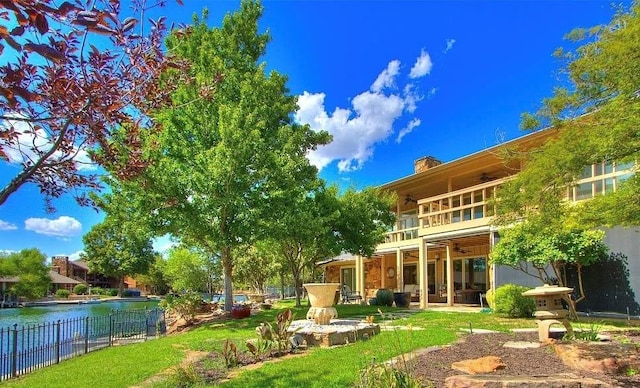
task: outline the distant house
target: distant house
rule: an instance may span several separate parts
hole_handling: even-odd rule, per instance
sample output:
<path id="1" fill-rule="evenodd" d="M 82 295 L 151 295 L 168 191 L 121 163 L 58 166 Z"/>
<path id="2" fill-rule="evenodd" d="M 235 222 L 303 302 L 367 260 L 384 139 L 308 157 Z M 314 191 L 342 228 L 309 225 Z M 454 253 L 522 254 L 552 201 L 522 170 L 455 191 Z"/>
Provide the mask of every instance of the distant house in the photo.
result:
<path id="1" fill-rule="evenodd" d="M 76 280 L 66 276 L 60 274 L 54 270 L 50 270 L 49 275 L 51 279 L 51 288 L 50 286 L 51 293 L 55 294 L 56 291 L 60 289 L 65 289 L 72 292 L 74 287 L 78 284 L 82 284 L 83 282 Z"/>
<path id="2" fill-rule="evenodd" d="M 86 262 L 82 260 L 72 260 L 67 256 L 54 256 L 52 259 L 52 270 L 58 274 L 75 280 L 93 287 L 98 287 L 108 289 L 110 288 L 115 289 L 119 287 L 119 280 L 114 277 L 107 276 L 101 273 L 91 272 Z M 124 288 L 135 288 L 136 284 L 135 280 L 129 277 L 125 277 L 124 282 Z"/>
<path id="3" fill-rule="evenodd" d="M 52 259 L 52 270 L 61 275 L 75 280 L 79 282 L 84 283 L 93 287 L 110 288 L 118 288 L 118 279 L 98 273 L 92 273 L 84 260 L 72 260 L 67 256 L 54 256 Z"/>
<path id="4" fill-rule="evenodd" d="M 49 275 L 51 279 L 51 283 L 50 292 L 55 293 L 59 289 L 65 289 L 71 292 L 76 285 L 83 282 L 59 274 L 59 273 L 53 270 L 49 270 Z M 19 282 L 20 278 L 17 276 L 13 276 L 9 277 L 0 277 L 0 299 L 4 301 L 6 298 L 4 297 L 9 289 L 15 284 Z"/>

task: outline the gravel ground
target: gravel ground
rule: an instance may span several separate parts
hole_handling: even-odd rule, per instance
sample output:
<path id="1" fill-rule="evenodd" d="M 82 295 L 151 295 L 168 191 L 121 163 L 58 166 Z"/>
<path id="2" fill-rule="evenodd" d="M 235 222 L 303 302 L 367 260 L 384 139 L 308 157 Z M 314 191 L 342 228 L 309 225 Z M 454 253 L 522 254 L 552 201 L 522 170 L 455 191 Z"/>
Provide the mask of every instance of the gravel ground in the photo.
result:
<path id="1" fill-rule="evenodd" d="M 513 333 L 507 334 L 502 333 L 498 334 L 477 334 L 469 335 L 452 345 L 441 349 L 426 353 L 418 357 L 408 366 L 410 371 L 424 381 L 426 386 L 430 383 L 435 387 L 445 387 L 444 382 L 447 377 L 465 373 L 451 369 L 451 364 L 457 361 L 480 358 L 486 356 L 499 356 L 507 367 L 498 370 L 493 374 L 500 375 L 513 375 L 526 376 L 545 375 L 563 373 L 572 373 L 580 377 L 589 377 L 608 383 L 615 387 L 640 387 L 640 376 L 628 376 L 622 372 L 617 375 L 610 375 L 588 371 L 583 371 L 572 369 L 565 365 L 555 353 L 553 346 L 543 346 L 539 348 L 522 349 L 504 348 L 503 343 L 510 341 L 522 341 L 537 342 L 537 333 Z"/>

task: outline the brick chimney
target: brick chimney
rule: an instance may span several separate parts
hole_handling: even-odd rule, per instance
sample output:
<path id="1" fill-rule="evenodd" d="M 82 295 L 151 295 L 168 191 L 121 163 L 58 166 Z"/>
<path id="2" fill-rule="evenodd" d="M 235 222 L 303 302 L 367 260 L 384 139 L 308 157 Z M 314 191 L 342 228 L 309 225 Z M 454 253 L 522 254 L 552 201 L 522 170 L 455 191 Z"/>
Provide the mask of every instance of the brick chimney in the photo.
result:
<path id="1" fill-rule="evenodd" d="M 427 170 L 438 165 L 442 164 L 442 162 L 431 156 L 424 156 L 414 161 L 414 166 L 415 172 L 416 174 Z"/>
<path id="2" fill-rule="evenodd" d="M 52 259 L 52 267 L 56 268 L 58 273 L 64 276 L 70 277 L 69 276 L 69 257 L 67 256 L 54 256 Z"/>

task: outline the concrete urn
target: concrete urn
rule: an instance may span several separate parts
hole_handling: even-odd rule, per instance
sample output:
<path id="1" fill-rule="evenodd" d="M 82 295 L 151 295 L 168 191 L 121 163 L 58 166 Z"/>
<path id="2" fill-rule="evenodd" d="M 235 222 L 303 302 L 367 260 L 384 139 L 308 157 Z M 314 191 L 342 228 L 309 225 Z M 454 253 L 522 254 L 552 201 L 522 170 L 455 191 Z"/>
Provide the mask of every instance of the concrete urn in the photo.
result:
<path id="1" fill-rule="evenodd" d="M 307 319 L 313 319 L 315 324 L 324 325 L 330 324 L 330 319 L 337 318 L 338 314 L 334 306 L 335 300 L 335 295 L 340 285 L 339 283 L 307 283 L 303 285 L 307 291 L 311 307 L 307 314 Z"/>

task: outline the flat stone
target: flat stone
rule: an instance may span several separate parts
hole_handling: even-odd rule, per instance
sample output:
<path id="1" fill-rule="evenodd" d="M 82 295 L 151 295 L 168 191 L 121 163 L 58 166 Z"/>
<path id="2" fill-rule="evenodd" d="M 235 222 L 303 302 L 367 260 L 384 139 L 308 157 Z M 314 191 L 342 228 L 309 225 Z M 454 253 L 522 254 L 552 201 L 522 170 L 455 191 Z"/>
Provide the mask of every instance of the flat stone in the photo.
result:
<path id="1" fill-rule="evenodd" d="M 569 388 L 597 388 L 610 387 L 610 385 L 601 381 L 589 378 L 579 377 L 573 374 L 555 374 L 557 375 L 539 376 L 519 376 L 497 375 L 457 375 L 446 378 L 445 383 L 445 387 L 450 388 L 519 388 L 523 387 L 532 388 L 554 388 L 558 387 Z"/>
<path id="2" fill-rule="evenodd" d="M 538 342 L 520 341 L 509 341 L 504 343 L 503 347 L 507 348 L 522 349 L 534 348 L 538 348 L 542 345 Z"/>
<path id="3" fill-rule="evenodd" d="M 474 328 L 471 329 L 467 328 L 460 328 L 459 331 L 474 334 L 485 334 L 498 333 L 498 331 L 490 330 L 486 329 Z"/>

